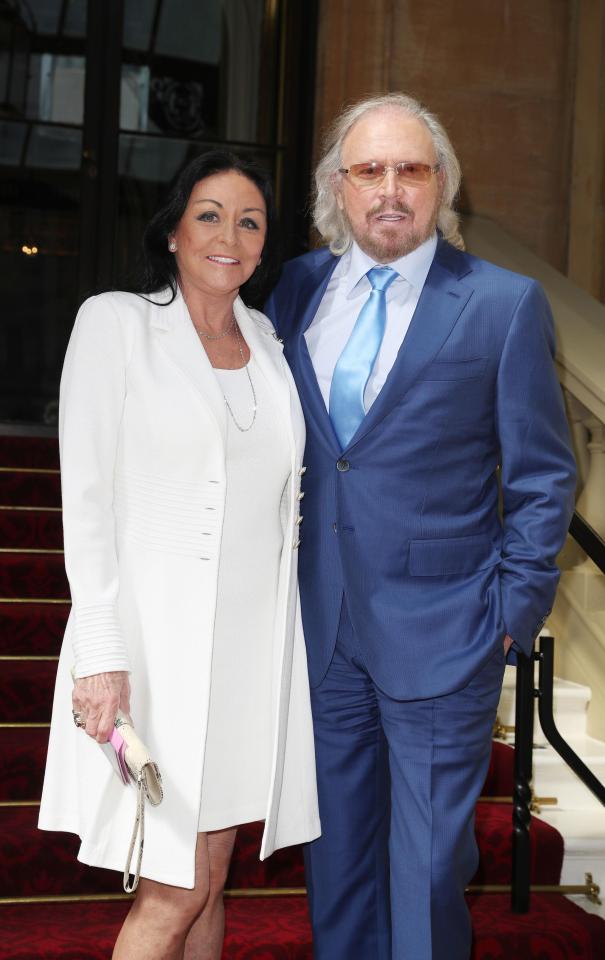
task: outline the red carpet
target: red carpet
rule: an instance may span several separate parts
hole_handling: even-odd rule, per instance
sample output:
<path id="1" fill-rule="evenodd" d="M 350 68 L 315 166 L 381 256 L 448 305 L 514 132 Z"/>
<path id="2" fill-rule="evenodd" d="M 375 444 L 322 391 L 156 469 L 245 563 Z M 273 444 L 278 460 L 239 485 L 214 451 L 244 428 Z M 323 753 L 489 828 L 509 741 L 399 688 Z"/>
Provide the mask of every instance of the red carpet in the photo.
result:
<path id="1" fill-rule="evenodd" d="M 28 602 L 17 604 L 0 604 L 0 655 L 23 655 L 27 650 L 27 655 L 58 655 L 69 612 L 69 604 L 32 603 Z"/>
<path id="2" fill-rule="evenodd" d="M 603 922 L 600 918 L 582 913 L 574 904 L 555 894 L 535 894 L 532 899 L 532 911 L 522 916 L 511 914 L 507 896 L 495 895 L 468 898 L 473 922 L 474 940 L 471 960 L 603 960 Z M 2 927 L 4 944 L 10 944 L 10 953 L 1 953 L 2 960 L 109 960 L 115 939 L 128 908 L 127 903 L 106 903 L 2 906 Z M 226 935 L 223 960 L 312 960 L 311 937 L 305 897 L 276 897 L 252 899 L 227 899 L 226 904 Z"/>
<path id="3" fill-rule="evenodd" d="M 42 833 L 36 829 L 38 807 L 24 804 L 40 798 L 56 661 L 69 608 L 68 593 L 63 567 L 59 475 L 57 449 L 55 440 L 0 438 L 0 465 L 20 468 L 0 473 L 0 586 L 0 654 L 1 662 L 0 684 L 0 960 L 98 960 L 111 957 L 111 948 L 129 904 L 123 901 L 66 902 L 7 904 L 7 898 L 106 895 L 121 891 L 120 879 L 116 873 L 85 867 L 74 860 L 79 841 L 70 835 Z M 605 923 L 557 895 L 533 895 L 530 915 L 512 916 L 508 895 L 469 896 L 474 932 L 473 960 L 590 960 L 605 957 Z M 311 937 L 304 897 L 262 896 L 227 899 L 227 930 L 224 958 L 264 960 L 311 958 Z M 297 848 L 280 851 L 263 864 L 257 859 L 262 825 L 256 823 L 240 829 L 227 886 L 235 890 L 304 887 L 301 850 Z M 477 809 L 476 829 L 481 861 L 474 883 L 509 883 L 510 871 L 512 805 L 480 802 Z M 550 827 L 535 818 L 532 825 L 532 880 L 536 883 L 558 883 L 563 855 L 562 837 Z M 483 792 L 487 796 L 511 796 L 513 783 L 513 751 L 507 746 L 494 742 L 490 767 Z"/>

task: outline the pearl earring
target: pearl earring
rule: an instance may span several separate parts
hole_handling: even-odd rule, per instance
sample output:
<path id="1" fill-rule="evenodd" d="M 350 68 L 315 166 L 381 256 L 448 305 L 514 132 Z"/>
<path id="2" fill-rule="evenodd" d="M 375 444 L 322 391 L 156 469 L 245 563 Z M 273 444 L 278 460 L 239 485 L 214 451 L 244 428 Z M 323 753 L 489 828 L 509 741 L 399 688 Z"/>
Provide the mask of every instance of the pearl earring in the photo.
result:
<path id="1" fill-rule="evenodd" d="M 169 242 L 168 247 L 169 251 L 172 253 L 176 252 L 177 248 L 176 242 L 173 240 Z"/>

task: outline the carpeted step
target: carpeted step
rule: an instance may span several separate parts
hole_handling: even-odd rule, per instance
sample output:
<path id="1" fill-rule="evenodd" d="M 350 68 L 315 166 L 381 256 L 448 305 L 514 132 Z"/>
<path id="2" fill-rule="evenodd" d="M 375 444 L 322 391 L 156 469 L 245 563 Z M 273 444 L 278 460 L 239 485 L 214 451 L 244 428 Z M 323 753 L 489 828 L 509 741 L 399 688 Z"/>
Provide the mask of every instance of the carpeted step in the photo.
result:
<path id="1" fill-rule="evenodd" d="M 68 599 L 70 595 L 62 554 L 45 553 L 41 554 L 30 554 L 17 551 L 0 554 L 0 596 L 4 598 L 15 598 L 26 599 L 31 598 Z"/>
<path id="2" fill-rule="evenodd" d="M 58 472 L 33 472 L 21 469 L 1 469 L 0 474 L 0 504 L 10 505 L 50 507 L 61 506 L 61 495 L 60 476 Z"/>
<path id="3" fill-rule="evenodd" d="M 0 729 L 0 801 L 34 800 L 40 798 L 48 738 L 48 729 Z M 261 826 L 251 825 L 245 828 L 246 832 L 240 831 L 239 845 L 250 842 L 250 837 L 258 850 L 258 839 L 255 832 L 260 836 Z M 231 879 L 231 886 L 238 887 L 246 883 L 241 875 L 241 858 L 234 861 L 237 868 Z M 273 871 L 279 860 L 272 856 L 267 863 L 266 871 Z M 255 885 L 263 885 L 267 882 L 273 885 L 272 881 L 262 881 Z"/>
<path id="4" fill-rule="evenodd" d="M 116 871 L 104 870 L 86 866 L 76 859 L 80 844 L 79 838 L 73 834 L 42 831 L 36 829 L 39 811 L 37 807 L 0 807 L 0 897 L 33 896 L 60 894 L 116 894 L 122 891 L 122 878 Z"/>
<path id="5" fill-rule="evenodd" d="M 73 835 L 37 830 L 38 807 L 0 807 L 0 835 L 13 839 L 14 847 L 8 849 L 5 842 L 0 859 L 0 896 L 65 894 L 101 892 L 115 893 L 120 891 L 120 879 L 117 873 L 109 871 L 96 871 L 78 863 L 75 859 L 79 843 Z M 241 827 L 229 877 L 229 888 L 260 887 L 299 887 L 304 885 L 301 851 L 297 846 L 280 851 L 261 863 L 258 858 L 262 828 L 258 823 Z M 490 804 L 477 814 L 477 836 L 481 857 L 481 865 L 473 883 L 509 883 L 511 855 L 511 807 L 502 808 Z M 533 883 L 551 884 L 559 882 L 563 850 L 562 838 L 551 826 L 533 818 L 531 832 L 532 860 L 531 878 Z"/>
<path id="6" fill-rule="evenodd" d="M 58 655 L 70 610 L 70 604 L 62 603 L 0 603 L 0 655 Z"/>
<path id="7" fill-rule="evenodd" d="M 476 809 L 475 830 L 480 854 L 479 867 L 472 884 L 505 884 L 510 882 L 512 855 L 512 815 L 513 809 L 511 804 L 479 803 Z M 536 817 L 532 817 L 530 831 L 531 857 L 530 880 L 536 884 L 558 884 L 560 880 L 564 849 L 563 838 L 556 829 Z"/>
<path id="8" fill-rule="evenodd" d="M 264 825 L 263 823 L 250 823 L 239 828 L 227 883 L 228 888 L 267 887 L 301 887 L 305 885 L 303 860 L 301 847 L 297 846 L 280 849 L 262 863 L 259 859 L 259 854 Z"/>
<path id="9" fill-rule="evenodd" d="M 46 722 L 50 720 L 57 665 L 56 661 L 16 660 L 18 661 L 3 661 L 0 682 L 0 723 Z"/>
<path id="10" fill-rule="evenodd" d="M 128 901 L 114 902 L 100 902 L 0 905 L 0 928 L 2 932 L 2 960 L 96 960 L 109 960 L 117 935 L 130 906 Z"/>
<path id="11" fill-rule="evenodd" d="M 62 515 L 58 508 L 52 511 L 39 508 L 23 509 L 18 509 L 11 507 L 0 506 L 0 548 L 43 549 L 62 549 L 63 543 Z"/>
<path id="12" fill-rule="evenodd" d="M 52 904 L 0 906 L 0 922 L 4 930 L 4 947 L 3 960 L 72 960 L 109 960 L 117 934 L 129 907 L 128 902 L 50 905 Z M 311 937 L 306 898 L 300 896 L 226 900 L 226 931 L 223 960 L 312 960 Z"/>
<path id="13" fill-rule="evenodd" d="M 83 865 L 76 860 L 80 840 L 72 834 L 37 830 L 38 806 L 18 807 L 0 807 L 0 836 L 4 838 L 0 850 L 0 897 L 44 895 L 71 895 L 77 893 L 104 893 L 115 894 L 121 892 L 121 876 L 115 871 L 100 870 Z M 304 874 L 300 847 L 291 847 L 276 852 L 273 856 L 262 862 L 258 860 L 262 830 L 262 824 L 248 824 L 239 829 L 228 881 L 229 888 L 258 887 L 304 887 Z M 133 790 L 133 817 L 135 799 Z"/>
<path id="14" fill-rule="evenodd" d="M 471 960 L 601 960 L 605 954 L 605 921 L 580 909 L 577 905 L 556 894 L 533 894 L 529 914 L 517 915 L 511 913 L 509 896 L 495 894 L 468 897 L 474 932 Z M 87 903 L 0 905 L 0 924 L 3 930 L 3 960 L 104 960 L 109 960 L 116 937 L 129 908 L 128 901 Z M 306 898 L 295 896 L 262 898 L 226 898 L 226 935 L 222 960 L 312 960 L 311 936 Z"/>
<path id="15" fill-rule="evenodd" d="M 48 743 L 49 730 L 42 728 L 0 728 L 0 801 L 40 800 Z"/>
<path id="16" fill-rule="evenodd" d="M 0 436 L 0 466 L 30 468 L 59 469 L 59 450 L 57 437 Z"/>
<path id="17" fill-rule="evenodd" d="M 605 922 L 602 918 L 589 914 L 560 894 L 532 894 L 530 911 L 526 914 L 512 914 L 509 895 L 491 894 L 467 897 L 473 924 L 473 946 L 471 960 L 601 960 L 605 955 Z"/>
<path id="18" fill-rule="evenodd" d="M 489 768 L 485 783 L 481 792 L 482 796 L 497 797 L 512 797 L 514 788 L 514 749 L 506 744 L 493 740 Z"/>

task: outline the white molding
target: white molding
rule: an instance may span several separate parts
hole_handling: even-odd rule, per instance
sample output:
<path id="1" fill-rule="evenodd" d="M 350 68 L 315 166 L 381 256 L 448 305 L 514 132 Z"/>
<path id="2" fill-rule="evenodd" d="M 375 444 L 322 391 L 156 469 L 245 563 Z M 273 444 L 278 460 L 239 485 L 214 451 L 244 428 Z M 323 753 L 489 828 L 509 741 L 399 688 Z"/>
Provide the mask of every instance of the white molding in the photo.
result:
<path id="1" fill-rule="evenodd" d="M 605 305 L 520 243 L 494 222 L 482 217 L 465 217 L 462 230 L 469 251 L 503 267 L 537 279 L 545 289 L 553 311 L 558 345 L 557 364 L 561 382 L 575 396 L 601 421 L 605 423 L 605 379 L 602 359 L 605 355 Z"/>
<path id="2" fill-rule="evenodd" d="M 589 614 L 568 588 L 563 577 L 549 622 L 549 626 L 555 637 L 555 669 L 557 676 L 591 687 L 592 695 L 587 714 L 587 734 L 605 741 L 605 629 L 597 620 L 603 621 L 603 614 Z"/>

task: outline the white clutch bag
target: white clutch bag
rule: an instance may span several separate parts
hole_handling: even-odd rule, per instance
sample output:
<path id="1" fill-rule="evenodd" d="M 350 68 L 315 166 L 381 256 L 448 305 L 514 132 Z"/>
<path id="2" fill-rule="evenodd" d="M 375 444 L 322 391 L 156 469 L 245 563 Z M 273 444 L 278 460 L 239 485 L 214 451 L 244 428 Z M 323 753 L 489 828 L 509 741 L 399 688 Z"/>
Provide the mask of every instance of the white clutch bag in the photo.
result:
<path id="1" fill-rule="evenodd" d="M 146 799 L 154 806 L 159 805 L 163 798 L 162 778 L 157 763 L 152 760 L 149 751 L 135 732 L 131 722 L 120 710 L 116 718 L 114 728 L 108 742 L 101 745 L 124 785 L 133 782 L 137 790 L 137 804 L 134 824 L 123 877 L 123 888 L 128 893 L 134 892 L 138 886 L 143 852 L 145 805 Z M 133 880 L 130 884 L 131 865 L 138 835 L 139 840 L 137 858 Z"/>

